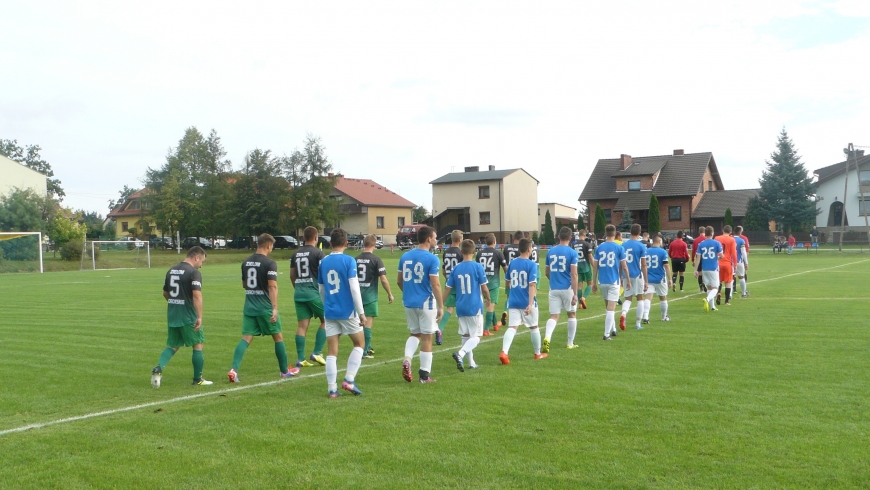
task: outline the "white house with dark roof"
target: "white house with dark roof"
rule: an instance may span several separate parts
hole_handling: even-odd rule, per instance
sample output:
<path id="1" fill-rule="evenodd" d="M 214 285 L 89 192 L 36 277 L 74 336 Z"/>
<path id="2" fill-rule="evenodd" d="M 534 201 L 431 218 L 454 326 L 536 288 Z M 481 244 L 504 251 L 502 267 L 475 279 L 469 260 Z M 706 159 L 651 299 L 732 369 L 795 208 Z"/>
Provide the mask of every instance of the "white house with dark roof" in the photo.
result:
<path id="1" fill-rule="evenodd" d="M 499 243 L 505 243 L 509 235 L 516 231 L 524 231 L 533 232 L 538 230 L 537 201 L 537 188 L 539 181 L 522 168 L 498 170 L 491 164 L 487 170 L 481 171 L 478 166 L 465 167 L 464 172 L 455 172 L 446 174 L 430 182 L 433 195 L 433 225 L 439 236 L 456 229 L 466 232 L 475 240 L 490 232 L 495 234 Z"/>
<path id="2" fill-rule="evenodd" d="M 816 225 L 820 230 L 829 232 L 838 231 L 841 225 L 846 225 L 849 229 L 859 231 L 869 231 L 865 223 L 865 217 L 870 221 L 870 156 L 865 156 L 864 150 L 856 150 L 858 168 L 856 170 L 854 157 L 850 157 L 849 165 L 848 188 L 846 188 L 846 161 L 841 162 L 815 170 L 817 203 L 817 207 L 821 210 L 816 219 Z"/>

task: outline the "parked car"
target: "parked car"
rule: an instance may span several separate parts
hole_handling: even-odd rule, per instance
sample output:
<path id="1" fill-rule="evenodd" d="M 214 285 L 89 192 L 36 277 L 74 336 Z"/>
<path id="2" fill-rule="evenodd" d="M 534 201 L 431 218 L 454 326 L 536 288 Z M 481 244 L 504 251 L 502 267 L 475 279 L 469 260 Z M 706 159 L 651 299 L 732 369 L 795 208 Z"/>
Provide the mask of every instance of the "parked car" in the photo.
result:
<path id="1" fill-rule="evenodd" d="M 226 248 L 227 244 L 227 240 L 222 236 L 216 236 L 211 238 L 210 239 L 211 244 L 212 243 L 215 248 Z"/>
<path id="2" fill-rule="evenodd" d="M 250 236 L 238 236 L 227 242 L 226 247 L 230 249 L 252 249 L 256 248 L 256 244 L 257 242 L 256 237 Z"/>
<path id="3" fill-rule="evenodd" d="M 421 224 L 415 224 L 411 225 L 406 225 L 400 229 L 396 236 L 397 243 L 402 243 L 406 241 L 409 241 L 413 243 L 417 243 L 417 233 L 420 229 L 427 225 Z"/>
<path id="4" fill-rule="evenodd" d="M 208 239 L 201 237 L 187 237 L 182 240 L 181 245 L 182 249 L 188 249 L 198 245 L 199 246 L 205 249 L 211 249 L 215 247 L 212 244 Z"/>
<path id="5" fill-rule="evenodd" d="M 124 243 L 119 243 L 115 245 L 115 248 L 123 249 L 124 248 L 131 249 L 136 248 L 140 248 L 144 247 L 145 242 L 135 237 L 123 237 L 117 240 L 120 242 L 126 242 Z"/>
<path id="6" fill-rule="evenodd" d="M 150 246 L 155 249 L 170 249 L 174 248 L 174 244 L 171 237 L 155 237 L 150 239 Z"/>
<path id="7" fill-rule="evenodd" d="M 321 248 L 326 249 L 331 248 L 331 238 L 328 236 L 324 236 L 322 235 L 318 237 L 318 244 Z"/>
<path id="8" fill-rule="evenodd" d="M 283 236 L 275 236 L 274 249 L 283 249 L 298 248 L 299 244 L 295 237 L 285 235 Z"/>

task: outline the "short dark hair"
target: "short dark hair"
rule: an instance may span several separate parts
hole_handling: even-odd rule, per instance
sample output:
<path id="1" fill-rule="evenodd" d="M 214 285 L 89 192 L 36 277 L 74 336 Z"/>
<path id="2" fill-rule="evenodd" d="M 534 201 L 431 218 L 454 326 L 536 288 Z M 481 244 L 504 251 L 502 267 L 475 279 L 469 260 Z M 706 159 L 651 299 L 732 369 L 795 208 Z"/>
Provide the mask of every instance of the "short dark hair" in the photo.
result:
<path id="1" fill-rule="evenodd" d="M 375 235 L 371 234 L 364 236 L 363 242 L 363 246 L 367 248 L 370 247 L 375 246 L 377 242 L 377 239 Z"/>
<path id="2" fill-rule="evenodd" d="M 725 225 L 723 228 L 723 233 L 726 234 L 730 234 L 732 230 L 732 227 L 729 225 Z"/>
<path id="3" fill-rule="evenodd" d="M 616 234 L 616 228 L 613 224 L 608 224 L 605 228 L 605 235 L 608 237 L 614 237 Z"/>
<path id="4" fill-rule="evenodd" d="M 678 238 L 682 239 L 684 235 L 682 230 L 679 230 L 676 234 L 676 238 Z"/>
<path id="5" fill-rule="evenodd" d="M 641 234 L 642 226 L 636 223 L 631 225 L 630 231 L 631 235 L 636 236 L 642 235 Z"/>
<path id="6" fill-rule="evenodd" d="M 258 247 L 262 247 L 270 245 L 275 243 L 275 240 L 273 236 L 267 233 L 263 233 L 257 237 L 257 241 Z"/>
<path id="7" fill-rule="evenodd" d="M 578 236 L 585 236 L 587 234 L 587 230 L 586 229 L 582 229 L 578 231 Z"/>
<path id="8" fill-rule="evenodd" d="M 743 227 L 738 225 L 739 226 L 736 226 L 734 230 L 736 234 L 741 235 L 743 231 Z"/>
<path id="9" fill-rule="evenodd" d="M 522 231 L 518 231 L 513 234 L 513 239 L 518 241 L 522 239 L 523 239 L 524 235 Z"/>
<path id="10" fill-rule="evenodd" d="M 476 246 L 474 241 L 470 239 L 466 239 L 461 242 L 461 253 L 464 255 L 468 255 L 473 254 L 476 249 Z"/>
<path id="11" fill-rule="evenodd" d="M 205 250 L 199 246 L 192 246 L 188 251 L 186 255 L 186 258 L 193 258 L 199 256 L 203 256 L 207 257 L 207 254 Z"/>
<path id="12" fill-rule="evenodd" d="M 571 239 L 572 235 L 572 231 L 569 227 L 563 226 L 559 231 L 558 235 L 561 242 L 562 241 L 566 241 Z"/>
<path id="13" fill-rule="evenodd" d="M 707 226 L 705 229 L 705 235 L 708 236 L 712 237 L 714 233 L 714 230 L 712 226 Z"/>
<path id="14" fill-rule="evenodd" d="M 303 237 L 305 242 L 310 242 L 316 240 L 318 235 L 318 229 L 312 226 L 307 226 L 303 231 Z"/>
<path id="15" fill-rule="evenodd" d="M 341 228 L 334 228 L 330 234 L 330 247 L 341 247 L 347 245 L 347 232 Z"/>
<path id="16" fill-rule="evenodd" d="M 418 243 L 421 243 L 426 240 L 430 238 L 435 232 L 434 228 L 427 226 L 423 226 L 418 230 L 417 235 Z"/>
<path id="17" fill-rule="evenodd" d="M 519 241 L 519 252 L 522 253 L 526 253 L 530 251 L 531 249 L 531 240 L 526 238 L 524 238 Z"/>
<path id="18" fill-rule="evenodd" d="M 496 244 L 496 239 L 494 234 L 492 233 L 488 233 L 485 237 L 485 241 L 486 245 L 491 246 Z"/>

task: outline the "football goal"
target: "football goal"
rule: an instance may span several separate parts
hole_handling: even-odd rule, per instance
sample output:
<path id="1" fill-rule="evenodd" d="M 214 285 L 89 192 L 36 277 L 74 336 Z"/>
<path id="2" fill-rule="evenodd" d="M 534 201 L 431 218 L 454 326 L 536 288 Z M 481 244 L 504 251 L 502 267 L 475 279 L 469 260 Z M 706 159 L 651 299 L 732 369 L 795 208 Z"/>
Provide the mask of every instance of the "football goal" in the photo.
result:
<path id="1" fill-rule="evenodd" d="M 42 244 L 42 232 L 0 232 L 0 270 L 11 272 L 44 272 Z"/>
<path id="2" fill-rule="evenodd" d="M 81 263 L 81 270 L 98 270 L 123 269 L 150 268 L 150 242 L 138 240 L 122 240 L 120 241 L 87 241 L 83 243 Z"/>

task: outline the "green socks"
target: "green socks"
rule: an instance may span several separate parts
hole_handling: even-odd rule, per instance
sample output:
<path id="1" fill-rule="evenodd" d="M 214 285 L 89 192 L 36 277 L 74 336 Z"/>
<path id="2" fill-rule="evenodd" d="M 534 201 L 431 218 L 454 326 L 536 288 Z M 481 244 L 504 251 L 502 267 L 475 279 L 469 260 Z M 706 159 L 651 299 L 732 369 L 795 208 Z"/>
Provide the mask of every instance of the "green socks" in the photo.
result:
<path id="1" fill-rule="evenodd" d="M 586 286 L 583 290 L 583 297 L 588 297 L 590 296 L 592 291 L 592 287 L 590 286 Z"/>
<path id="2" fill-rule="evenodd" d="M 438 325 L 439 329 L 443 331 L 445 326 L 450 318 L 451 314 L 449 311 L 445 311 L 441 320 Z"/>
<path id="3" fill-rule="evenodd" d="M 485 331 L 489 331 L 494 323 L 493 321 L 495 316 L 494 312 L 486 312 L 485 314 L 484 325 L 484 329 Z"/>
<path id="4" fill-rule="evenodd" d="M 371 348 L 372 333 L 372 329 L 368 327 L 363 327 L 365 343 L 364 350 L 364 354 L 369 352 Z"/>
<path id="5" fill-rule="evenodd" d="M 174 349 L 167 347 L 161 354 L 158 363 L 159 367 L 160 365 L 161 370 L 164 369 L 175 353 Z"/>
<path id="6" fill-rule="evenodd" d="M 240 340 L 235 349 L 233 358 L 232 369 L 238 371 L 245 353 L 249 345 L 244 339 Z"/>
<path id="7" fill-rule="evenodd" d="M 314 355 L 321 355 L 324 347 L 326 343 L 326 335 L 325 328 L 318 328 L 317 330 L 314 349 L 313 352 Z"/>
<path id="8" fill-rule="evenodd" d="M 204 364 L 204 358 L 202 350 L 192 350 L 193 376 L 194 381 L 202 379 L 202 375 Z"/>
<path id="9" fill-rule="evenodd" d="M 306 336 L 295 335 L 295 342 L 297 354 L 297 360 L 301 362 L 305 360 L 305 352 Z"/>
<path id="10" fill-rule="evenodd" d="M 281 373 L 286 373 L 288 369 L 288 359 L 285 344 L 282 340 L 279 342 L 275 342 L 275 353 L 278 361 L 279 367 Z"/>

